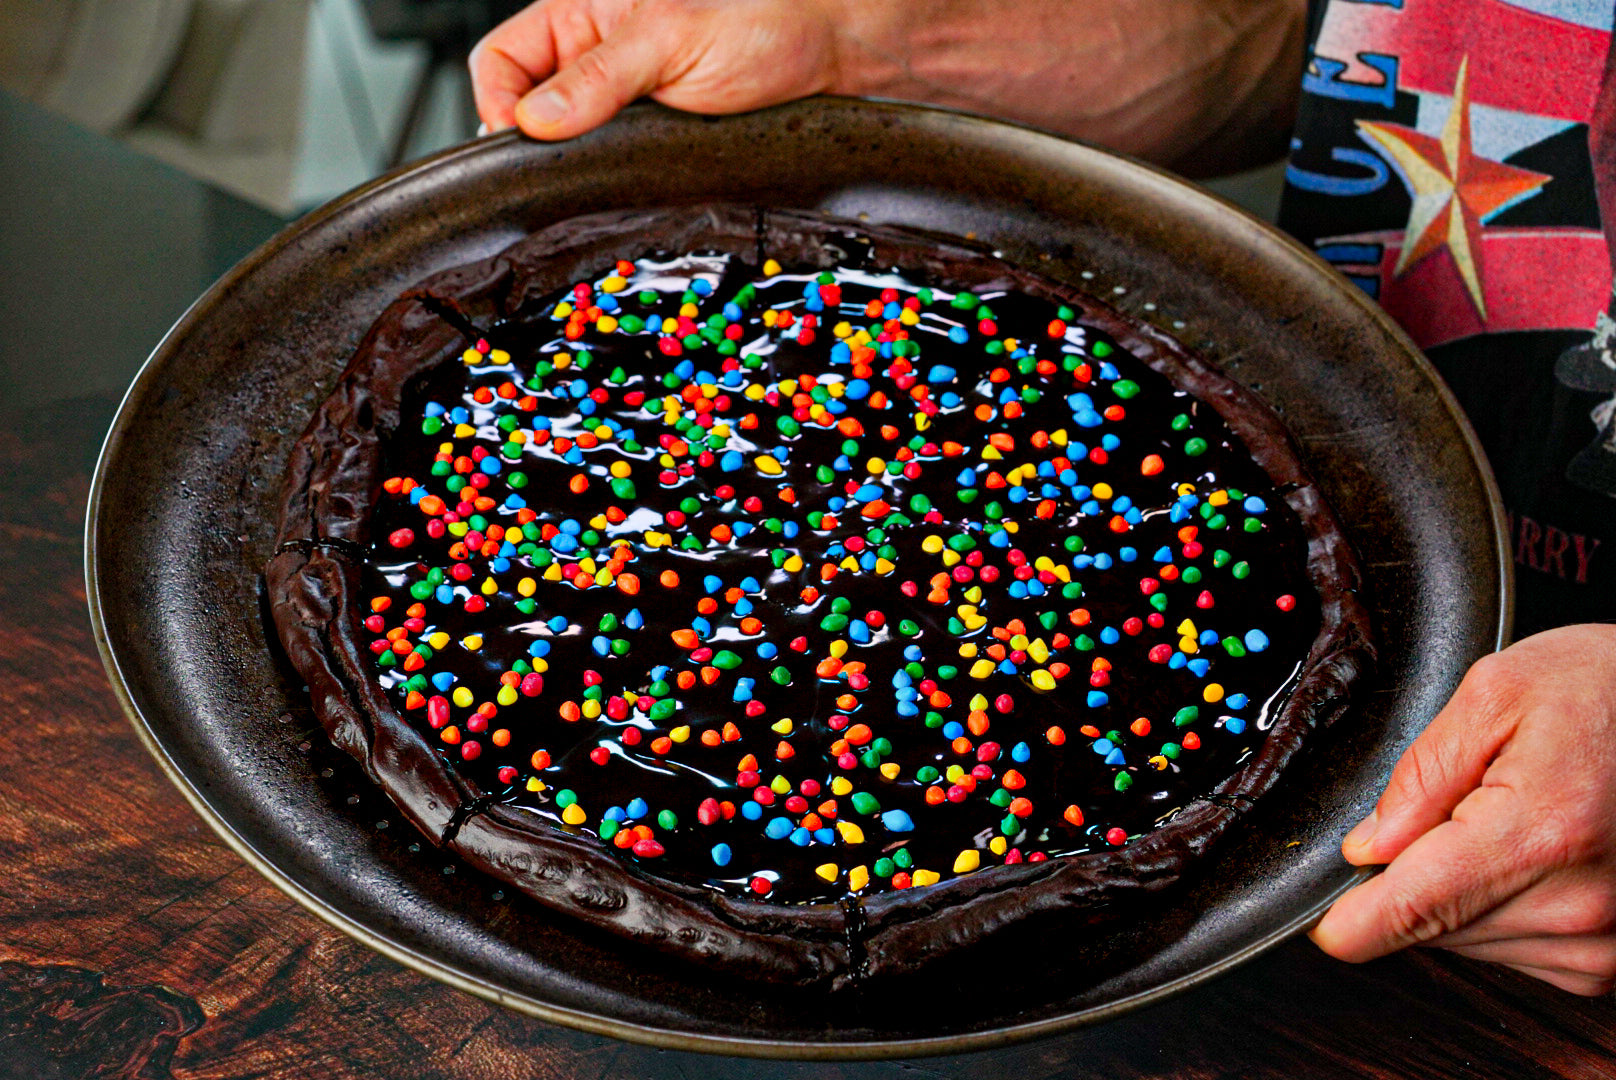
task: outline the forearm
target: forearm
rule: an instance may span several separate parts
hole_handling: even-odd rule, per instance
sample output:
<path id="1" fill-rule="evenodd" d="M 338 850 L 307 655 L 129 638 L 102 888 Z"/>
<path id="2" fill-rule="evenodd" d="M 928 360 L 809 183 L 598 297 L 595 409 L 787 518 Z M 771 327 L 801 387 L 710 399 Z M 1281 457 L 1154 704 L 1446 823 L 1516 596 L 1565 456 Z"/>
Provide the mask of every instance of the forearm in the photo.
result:
<path id="1" fill-rule="evenodd" d="M 1303 56 L 1306 0 L 927 0 L 921 3 L 892 3 L 885 0 L 834 0 L 841 28 L 834 91 L 915 100 L 1017 120 L 1095 142 L 1194 174 L 1210 174 L 1257 164 L 1283 154 L 1296 107 Z"/>

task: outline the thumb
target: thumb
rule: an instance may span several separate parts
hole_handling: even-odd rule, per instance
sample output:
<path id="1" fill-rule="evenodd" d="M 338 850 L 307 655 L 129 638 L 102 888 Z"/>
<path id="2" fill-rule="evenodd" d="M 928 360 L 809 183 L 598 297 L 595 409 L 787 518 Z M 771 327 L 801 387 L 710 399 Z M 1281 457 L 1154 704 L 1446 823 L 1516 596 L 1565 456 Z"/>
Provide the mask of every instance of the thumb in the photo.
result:
<path id="1" fill-rule="evenodd" d="M 549 140 L 569 139 L 602 125 L 628 104 L 658 88 L 679 36 L 664 26 L 659 29 L 648 28 L 649 19 L 628 22 L 523 97 L 515 108 L 515 121 L 529 136 Z"/>
<path id="2" fill-rule="evenodd" d="M 1391 862 L 1421 836 L 1446 821 L 1459 803 L 1480 785 L 1484 774 L 1513 732 L 1515 709 L 1500 688 L 1511 683 L 1495 673 L 1512 662 L 1507 653 L 1486 657 L 1472 667 L 1451 699 L 1396 763 L 1387 786 L 1370 816 L 1349 832 L 1343 842 L 1343 855 L 1357 866 Z"/>
<path id="3" fill-rule="evenodd" d="M 1453 932 L 1479 918 L 1534 883 L 1543 872 L 1519 842 L 1513 794 L 1503 787 L 1482 787 L 1465 800 L 1452 819 L 1436 826 L 1409 845 L 1381 874 L 1347 892 L 1330 909 L 1309 936 L 1326 952 L 1342 960 L 1361 962 Z"/>

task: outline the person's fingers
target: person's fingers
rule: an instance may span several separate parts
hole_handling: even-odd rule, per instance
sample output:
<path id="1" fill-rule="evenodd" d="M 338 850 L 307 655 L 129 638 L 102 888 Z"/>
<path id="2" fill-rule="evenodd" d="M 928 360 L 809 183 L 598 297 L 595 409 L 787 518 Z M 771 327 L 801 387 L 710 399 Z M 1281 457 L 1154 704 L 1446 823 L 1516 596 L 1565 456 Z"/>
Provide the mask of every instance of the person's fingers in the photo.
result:
<path id="1" fill-rule="evenodd" d="M 1361 962 L 1453 933 L 1527 888 L 1549 870 L 1548 861 L 1534 846 L 1540 841 L 1530 830 L 1517 830 L 1511 792 L 1497 787 L 1482 787 L 1461 802 L 1452 819 L 1437 825 L 1407 847 L 1382 873 L 1344 894 L 1309 935 L 1324 951 L 1343 960 Z"/>
<path id="2" fill-rule="evenodd" d="M 515 110 L 518 103 L 537 83 L 552 74 L 558 62 L 551 22 L 557 4 L 552 0 L 542 0 L 524 9 L 492 30 L 472 50 L 469 61 L 476 110 L 483 123 L 496 132 L 516 125 Z"/>
<path id="3" fill-rule="evenodd" d="M 1356 866 L 1391 862 L 1419 837 L 1447 820 L 1459 802 L 1479 786 L 1486 770 L 1514 730 L 1513 681 L 1504 668 L 1510 662 L 1495 654 L 1474 664 L 1449 702 L 1402 756 L 1373 812 L 1349 832 L 1342 844 L 1343 855 Z"/>
<path id="4" fill-rule="evenodd" d="M 515 110 L 516 121 L 525 133 L 541 139 L 562 139 L 576 136 L 603 124 L 629 103 L 659 87 L 664 78 L 664 73 L 682 38 L 677 26 L 641 18 L 622 24 L 596 46 L 582 53 L 521 99 Z"/>
<path id="5" fill-rule="evenodd" d="M 1507 966 L 1526 975 L 1540 980 L 1577 995 L 1591 997 L 1608 995 L 1616 985 L 1616 981 L 1607 978 L 1538 967 L 1533 965 L 1509 964 Z"/>
<path id="6" fill-rule="evenodd" d="M 1616 977 L 1616 936 L 1601 936 L 1523 938 L 1461 946 L 1440 946 L 1451 952 L 1482 961 L 1514 965 L 1525 965 L 1577 975 L 1605 978 Z"/>
<path id="7" fill-rule="evenodd" d="M 1562 872 L 1515 897 L 1455 932 L 1429 943 L 1444 947 L 1457 947 L 1527 938 L 1566 937 L 1580 938 L 1616 935 L 1616 883 L 1604 869 L 1585 869 Z"/>

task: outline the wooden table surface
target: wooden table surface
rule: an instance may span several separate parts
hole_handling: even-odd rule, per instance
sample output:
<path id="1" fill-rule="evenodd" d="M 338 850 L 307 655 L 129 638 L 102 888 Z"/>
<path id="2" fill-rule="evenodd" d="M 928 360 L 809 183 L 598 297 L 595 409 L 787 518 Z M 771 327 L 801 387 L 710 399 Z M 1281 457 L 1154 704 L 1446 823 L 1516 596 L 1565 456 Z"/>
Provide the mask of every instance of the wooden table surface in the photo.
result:
<path id="1" fill-rule="evenodd" d="M 846 1065 L 769 1063 L 656 1050 L 566 1030 L 491 1005 L 387 960 L 316 919 L 251 870 L 194 813 L 145 752 L 107 684 L 90 631 L 82 573 L 82 521 L 95 455 L 123 388 L 163 330 L 210 280 L 278 225 L 267 215 L 0 95 L 0 345 L 0 657 L 0 1080 L 223 1078 L 378 1078 L 382 1080 L 511 1080 L 517 1078 L 1019 1077 L 1293 1080 L 1297 1078 L 1616 1077 L 1616 1009 L 1609 1000 L 1581 1000 L 1506 971 L 1421 951 L 1354 968 L 1328 959 L 1300 938 L 1209 985 L 1123 1019 L 1063 1037 L 963 1056 Z"/>

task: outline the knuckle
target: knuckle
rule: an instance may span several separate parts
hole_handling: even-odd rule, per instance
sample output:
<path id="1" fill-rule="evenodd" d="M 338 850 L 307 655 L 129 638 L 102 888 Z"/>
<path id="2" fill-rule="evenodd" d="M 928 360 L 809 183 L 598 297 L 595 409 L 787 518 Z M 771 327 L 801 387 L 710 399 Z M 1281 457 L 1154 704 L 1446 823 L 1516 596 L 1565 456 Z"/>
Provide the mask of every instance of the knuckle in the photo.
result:
<path id="1" fill-rule="evenodd" d="M 1588 815 L 1575 809 L 1554 803 L 1543 803 L 1525 810 L 1517 836 L 1521 854 L 1530 866 L 1545 871 L 1564 869 L 1591 856 L 1600 842 L 1602 831 L 1597 823 L 1587 820 Z"/>
<path id="2" fill-rule="evenodd" d="M 592 50 L 579 56 L 574 62 L 572 69 L 574 77 L 583 87 L 593 90 L 610 87 L 614 81 L 614 71 L 607 58 L 601 56 L 599 50 Z"/>
<path id="3" fill-rule="evenodd" d="M 1519 698 L 1530 678 L 1530 673 L 1505 652 L 1488 654 L 1472 664 L 1461 682 L 1458 693 L 1477 699 L 1477 704 L 1484 708 L 1501 709 Z"/>
<path id="4" fill-rule="evenodd" d="M 1462 924 L 1457 912 L 1449 905 L 1442 903 L 1431 904 L 1418 902 L 1408 897 L 1399 895 L 1390 899 L 1386 913 L 1387 922 L 1400 942 L 1417 944 L 1427 942 L 1457 930 Z"/>

